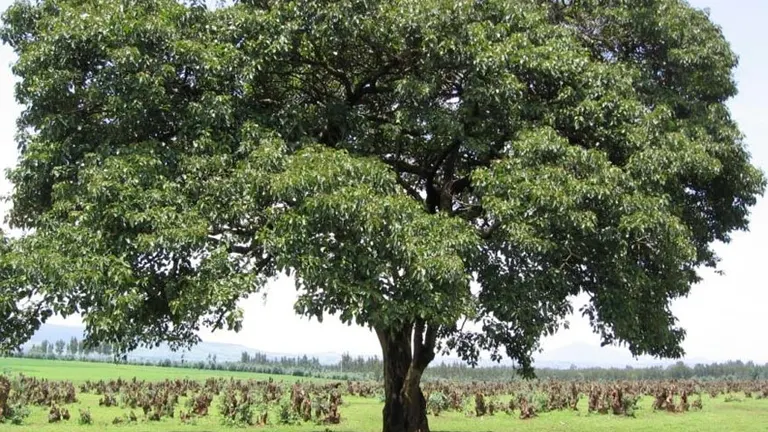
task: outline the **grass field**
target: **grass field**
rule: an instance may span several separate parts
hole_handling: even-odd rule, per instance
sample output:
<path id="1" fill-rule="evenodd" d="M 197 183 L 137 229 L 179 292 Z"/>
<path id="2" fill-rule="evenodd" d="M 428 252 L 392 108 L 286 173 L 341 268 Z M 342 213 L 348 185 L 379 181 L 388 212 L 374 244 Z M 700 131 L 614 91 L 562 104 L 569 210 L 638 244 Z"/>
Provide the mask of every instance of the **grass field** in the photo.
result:
<path id="1" fill-rule="evenodd" d="M 319 379 L 303 377 L 294 377 L 290 375 L 272 375 L 244 372 L 235 372 L 186 368 L 159 367 L 127 365 L 96 362 L 63 361 L 51 360 L 13 358 L 0 358 L 0 373 L 13 374 L 19 374 L 52 380 L 69 380 L 76 384 L 89 380 L 107 380 L 136 378 L 149 381 L 156 381 L 168 379 L 187 379 L 202 380 L 211 377 L 231 377 L 243 379 L 265 380 L 270 377 L 287 382 L 293 382 L 300 379 L 304 381 L 323 381 Z"/>
<path id="2" fill-rule="evenodd" d="M 679 414 L 652 411 L 650 397 L 643 397 L 635 418 L 607 415 L 586 414 L 586 399 L 582 398 L 579 412 L 563 411 L 544 413 L 535 419 L 523 420 L 503 413 L 490 417 L 476 418 L 453 412 L 430 418 L 432 432 L 584 431 L 617 431 L 668 431 L 683 432 L 768 431 L 768 400 L 744 399 L 740 402 L 725 402 L 721 396 L 715 399 L 704 397 L 704 411 Z M 111 420 L 130 411 L 115 407 L 105 408 L 98 406 L 98 396 L 91 394 L 78 394 L 79 402 L 67 406 L 73 416 L 72 420 L 55 424 L 47 423 L 47 408 L 33 407 L 31 416 L 20 426 L 0 425 L 0 430 L 53 432 L 74 431 L 213 431 L 242 429 L 222 426 L 216 413 L 215 400 L 210 416 L 197 420 L 196 424 L 182 424 L 177 418 L 151 422 L 140 419 L 137 425 L 112 425 Z M 0 359 L 0 370 L 13 374 L 18 373 L 57 380 L 64 379 L 76 381 L 138 377 L 147 380 L 157 380 L 177 378 L 203 379 L 212 376 L 264 379 L 269 375 L 133 366 L 119 366 L 106 364 L 17 359 Z M 312 432 L 330 431 L 345 432 L 377 432 L 381 430 L 381 403 L 375 398 L 364 398 L 345 396 L 341 411 L 342 424 L 329 426 L 308 423 L 300 426 L 254 426 L 247 429 L 281 432 L 295 431 Z M 86 426 L 78 425 L 77 420 L 79 408 L 90 408 L 94 423 Z M 275 376 L 276 380 L 293 381 L 298 378 Z"/>

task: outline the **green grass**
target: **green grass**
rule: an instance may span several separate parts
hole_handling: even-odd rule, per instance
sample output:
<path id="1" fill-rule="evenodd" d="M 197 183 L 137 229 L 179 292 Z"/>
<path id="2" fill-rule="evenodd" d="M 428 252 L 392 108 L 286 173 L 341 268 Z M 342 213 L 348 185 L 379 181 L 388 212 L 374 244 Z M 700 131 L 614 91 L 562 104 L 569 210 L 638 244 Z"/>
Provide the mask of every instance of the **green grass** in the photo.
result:
<path id="1" fill-rule="evenodd" d="M 297 380 L 308 381 L 324 381 L 316 378 L 298 377 L 287 375 L 273 375 L 245 372 L 237 372 L 164 367 L 127 365 L 119 364 L 96 362 L 62 361 L 38 359 L 10 358 L 0 358 L 0 373 L 13 374 L 20 374 L 53 380 L 68 380 L 77 384 L 88 380 L 95 381 L 99 380 L 128 379 L 135 377 L 142 380 L 153 381 L 159 381 L 167 379 L 180 379 L 187 378 L 197 380 L 204 380 L 210 377 L 231 377 L 243 379 L 265 380 L 271 377 L 276 380 L 288 382 L 293 382 Z"/>
<path id="2" fill-rule="evenodd" d="M 606 432 L 641 431 L 708 432 L 739 431 L 768 431 L 768 400 L 745 399 L 742 394 L 742 402 L 724 402 L 723 396 L 713 399 L 704 397 L 704 411 L 679 414 L 655 412 L 651 409 L 652 398 L 642 398 L 635 418 L 590 414 L 586 414 L 586 399 L 582 398 L 579 412 L 568 411 L 545 413 L 534 419 L 525 421 L 502 413 L 492 417 L 474 418 L 461 413 L 445 413 L 438 417 L 429 416 L 432 432 L 498 432 L 519 431 L 543 432 L 547 431 Z M 0 425 L 0 430 L 33 432 L 94 431 L 138 432 L 143 431 L 237 431 L 242 429 L 221 426 L 217 414 L 217 401 L 213 403 L 210 417 L 197 420 L 197 424 L 183 425 L 177 418 L 151 422 L 141 419 L 136 425 L 111 425 L 112 419 L 130 412 L 117 407 L 103 408 L 98 406 L 99 397 L 91 394 L 78 394 L 79 402 L 66 406 L 72 414 L 72 420 L 55 424 L 47 424 L 47 408 L 33 407 L 31 415 L 22 426 Z M 210 376 L 234 376 L 240 378 L 264 379 L 269 375 L 163 368 L 16 359 L 0 359 L 0 370 L 54 379 L 68 379 L 72 380 L 129 378 L 136 376 L 141 379 L 153 380 L 188 377 L 194 379 L 203 379 Z M 342 410 L 342 424 L 328 427 L 333 432 L 380 432 L 381 405 L 378 400 L 345 396 Z M 326 430 L 326 426 L 307 424 L 299 426 L 280 426 L 252 427 L 247 429 L 281 432 L 320 432 Z M 81 426 L 77 423 L 79 408 L 90 408 L 94 423 L 88 426 Z M 297 378 L 276 376 L 275 379 L 293 380 Z M 136 410 L 140 418 L 140 410 Z"/>

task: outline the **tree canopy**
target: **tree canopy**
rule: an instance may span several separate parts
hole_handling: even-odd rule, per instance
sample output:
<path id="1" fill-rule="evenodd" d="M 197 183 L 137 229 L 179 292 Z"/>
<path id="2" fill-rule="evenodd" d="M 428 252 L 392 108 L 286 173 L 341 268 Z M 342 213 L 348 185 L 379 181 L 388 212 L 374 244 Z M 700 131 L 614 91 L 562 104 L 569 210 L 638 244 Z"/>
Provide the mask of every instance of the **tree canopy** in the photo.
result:
<path id="1" fill-rule="evenodd" d="M 2 39 L 16 51 L 17 99 L 25 108 L 18 123 L 19 164 L 8 175 L 14 186 L 9 224 L 31 232 L 13 243 L 2 258 L 13 274 L 3 284 L 4 325 L 2 347 L 15 347 L 51 314 L 82 314 L 90 341 L 111 343 L 123 350 L 168 341 L 178 346 L 194 342 L 201 326 L 239 330 L 243 315 L 236 302 L 263 289 L 270 278 L 286 271 L 295 277 L 299 298 L 296 311 L 319 319 L 328 314 L 375 329 L 383 348 L 388 395 L 416 382 L 438 350 L 452 350 L 471 363 L 484 350 L 513 358 L 527 374 L 540 337 L 556 331 L 571 311 L 570 297 L 587 292 L 590 301 L 583 311 L 605 343 L 626 343 L 633 353 L 679 357 L 684 333 L 668 308 L 673 299 L 687 295 L 701 266 L 717 266 L 712 244 L 729 241 L 732 231 L 748 229 L 748 210 L 765 188 L 763 174 L 751 164 L 742 136 L 724 103 L 737 93 L 732 73 L 738 61 L 716 24 L 682 0 L 458 0 L 249 0 L 209 10 L 199 2 L 164 0 L 43 0 L 16 3 L 3 14 Z"/>

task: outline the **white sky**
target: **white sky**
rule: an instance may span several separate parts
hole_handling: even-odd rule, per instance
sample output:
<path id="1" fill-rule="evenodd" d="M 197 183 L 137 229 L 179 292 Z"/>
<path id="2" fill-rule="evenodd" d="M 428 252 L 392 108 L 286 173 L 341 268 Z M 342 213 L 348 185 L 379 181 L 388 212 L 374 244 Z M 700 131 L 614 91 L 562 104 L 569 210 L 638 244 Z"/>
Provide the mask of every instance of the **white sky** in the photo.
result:
<path id="1" fill-rule="evenodd" d="M 766 275 L 761 249 L 768 239 L 768 206 L 763 198 L 753 210 L 751 232 L 735 234 L 732 243 L 718 248 L 726 276 L 704 273 L 704 282 L 694 287 L 690 296 L 675 303 L 674 310 L 688 334 L 684 346 L 689 358 L 702 358 L 710 360 L 742 359 L 768 363 L 768 334 L 765 330 L 765 318 L 768 313 L 768 294 L 764 288 Z M 272 352 L 350 352 L 356 354 L 375 354 L 380 351 L 375 336 L 363 328 L 346 326 L 330 317 L 321 324 L 296 316 L 292 309 L 295 292 L 288 280 L 282 280 L 271 285 L 266 305 L 258 295 L 241 303 L 247 314 L 241 334 L 227 333 L 203 334 L 204 340 L 241 344 Z M 768 41 L 768 3 L 764 0 L 692 0 L 693 6 L 711 9 L 712 19 L 723 27 L 726 36 L 741 59 L 736 75 L 741 93 L 729 104 L 746 137 L 755 161 L 763 170 L 768 171 L 768 152 L 764 143 L 768 138 L 768 123 L 763 122 L 768 116 L 768 81 L 764 78 L 768 63 L 765 46 Z M 14 56 L 8 47 L 0 45 L 0 168 L 5 169 L 14 165 L 17 155 L 14 139 L 15 120 L 20 110 L 13 97 L 13 77 L 9 68 Z M 599 338 L 591 333 L 587 321 L 578 317 L 572 317 L 570 330 L 561 332 L 543 342 L 544 352 L 575 343 L 599 344 Z M 4 195 L 10 191 L 10 186 L 4 175 L 0 181 L 0 193 Z M 56 319 L 51 322 L 77 324 L 78 319 Z M 11 1 L 0 0 L 0 10 L 5 10 Z M 0 212 L 4 214 L 5 204 L 0 204 Z"/>

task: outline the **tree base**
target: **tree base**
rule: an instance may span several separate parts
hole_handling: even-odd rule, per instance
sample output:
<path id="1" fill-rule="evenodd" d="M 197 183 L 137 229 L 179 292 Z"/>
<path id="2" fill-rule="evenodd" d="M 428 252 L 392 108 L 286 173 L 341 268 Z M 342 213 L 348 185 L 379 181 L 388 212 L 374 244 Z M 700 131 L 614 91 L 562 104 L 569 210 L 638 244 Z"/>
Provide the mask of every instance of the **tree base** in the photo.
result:
<path id="1" fill-rule="evenodd" d="M 385 390 L 385 405 L 383 411 L 383 432 L 429 432 L 425 398 L 420 387 L 420 381 L 424 369 L 434 355 L 431 348 L 428 356 L 414 358 L 411 349 L 411 341 L 410 328 L 401 332 L 389 333 L 380 332 L 379 336 L 382 345 L 383 355 Z"/>

